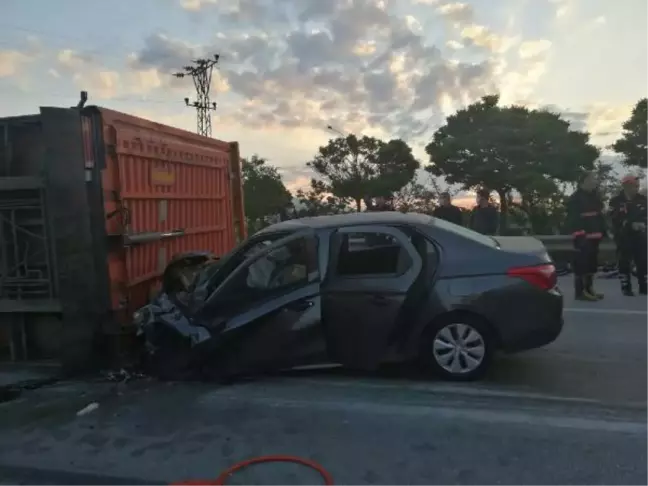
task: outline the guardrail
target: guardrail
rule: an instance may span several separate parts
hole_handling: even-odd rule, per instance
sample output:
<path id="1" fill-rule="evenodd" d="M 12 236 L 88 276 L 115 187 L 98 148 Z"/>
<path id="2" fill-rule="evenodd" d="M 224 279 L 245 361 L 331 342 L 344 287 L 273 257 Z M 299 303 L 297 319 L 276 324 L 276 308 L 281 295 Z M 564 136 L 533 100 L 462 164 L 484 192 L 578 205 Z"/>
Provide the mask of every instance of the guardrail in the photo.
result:
<path id="1" fill-rule="evenodd" d="M 532 236 L 542 241 L 553 260 L 558 263 L 565 263 L 570 262 L 573 257 L 574 249 L 571 235 L 534 235 Z M 601 241 L 599 248 L 599 263 L 616 261 L 616 247 L 614 243 L 611 239 L 607 238 Z"/>
<path id="2" fill-rule="evenodd" d="M 556 251 L 574 251 L 572 237 L 568 235 L 531 235 L 541 241 L 542 241 L 549 252 Z M 613 241 L 607 238 L 600 242 L 600 251 L 615 251 L 616 248 Z"/>

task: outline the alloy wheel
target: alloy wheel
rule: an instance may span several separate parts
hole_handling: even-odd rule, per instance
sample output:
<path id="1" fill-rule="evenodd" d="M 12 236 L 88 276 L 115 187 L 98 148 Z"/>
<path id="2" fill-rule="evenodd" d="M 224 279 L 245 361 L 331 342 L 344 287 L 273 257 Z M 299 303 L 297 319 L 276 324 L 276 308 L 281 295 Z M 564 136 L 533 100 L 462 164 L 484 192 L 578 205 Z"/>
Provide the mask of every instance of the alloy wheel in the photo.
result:
<path id="1" fill-rule="evenodd" d="M 484 339 L 480 332 L 470 325 L 462 323 L 451 323 L 441 328 L 435 336 L 433 343 L 433 352 L 434 358 L 438 365 L 447 372 L 456 375 L 466 374 L 472 372 L 480 367 L 484 361 L 486 354 L 486 344 Z"/>

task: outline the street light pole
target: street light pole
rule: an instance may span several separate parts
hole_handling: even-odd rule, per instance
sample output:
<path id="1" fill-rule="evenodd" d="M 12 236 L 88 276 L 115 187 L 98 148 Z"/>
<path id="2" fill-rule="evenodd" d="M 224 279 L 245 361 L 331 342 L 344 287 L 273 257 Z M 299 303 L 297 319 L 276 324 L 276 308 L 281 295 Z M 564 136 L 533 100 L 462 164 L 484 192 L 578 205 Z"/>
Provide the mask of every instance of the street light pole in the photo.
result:
<path id="1" fill-rule="evenodd" d="M 347 137 L 348 135 L 339 130 L 335 128 L 331 125 L 327 125 L 327 129 L 330 131 L 335 133 L 343 137 Z"/>

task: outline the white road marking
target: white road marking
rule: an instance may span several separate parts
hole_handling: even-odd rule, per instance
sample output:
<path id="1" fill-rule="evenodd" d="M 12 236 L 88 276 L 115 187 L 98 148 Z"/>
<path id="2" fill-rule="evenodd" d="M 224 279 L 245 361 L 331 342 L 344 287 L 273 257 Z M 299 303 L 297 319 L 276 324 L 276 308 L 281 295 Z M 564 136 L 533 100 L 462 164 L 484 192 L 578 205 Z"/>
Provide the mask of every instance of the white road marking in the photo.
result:
<path id="1" fill-rule="evenodd" d="M 565 307 L 563 312 L 582 313 L 605 314 L 628 315 L 647 315 L 648 311 L 644 310 L 617 309 L 595 308 L 575 308 Z"/>

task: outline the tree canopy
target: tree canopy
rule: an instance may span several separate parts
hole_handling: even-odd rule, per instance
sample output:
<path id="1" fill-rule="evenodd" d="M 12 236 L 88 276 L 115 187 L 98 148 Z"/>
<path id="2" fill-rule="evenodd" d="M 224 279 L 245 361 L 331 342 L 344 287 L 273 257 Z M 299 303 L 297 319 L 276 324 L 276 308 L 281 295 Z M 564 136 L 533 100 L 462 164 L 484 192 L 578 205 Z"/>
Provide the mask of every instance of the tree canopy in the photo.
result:
<path id="1" fill-rule="evenodd" d="M 407 184 L 393 194 L 394 209 L 403 212 L 431 213 L 434 201 L 438 198 L 438 192 L 414 180 Z"/>
<path id="2" fill-rule="evenodd" d="M 252 222 L 263 220 L 268 217 L 282 212 L 291 201 L 292 197 L 284 185 L 277 168 L 270 164 L 263 158 L 254 155 L 248 159 L 244 159 L 242 163 L 242 172 L 245 210 L 247 219 Z"/>
<path id="3" fill-rule="evenodd" d="M 487 96 L 449 117 L 446 124 L 437 131 L 426 148 L 430 163 L 426 168 L 432 174 L 445 177 L 449 184 L 462 184 L 465 189 L 484 187 L 497 192 L 500 197 L 502 214 L 501 225 L 505 229 L 510 191 L 516 190 L 522 194 L 533 193 L 537 198 L 558 192 L 557 181 L 576 181 L 583 171 L 592 170 L 600 151 L 589 143 L 588 133 L 571 130 L 568 122 L 560 118 L 558 114 L 542 110 L 532 110 L 521 106 L 499 107 L 499 96 Z"/>
<path id="4" fill-rule="evenodd" d="M 623 125 L 623 135 L 611 146 L 614 151 L 624 156 L 624 164 L 627 166 L 634 166 L 642 168 L 647 168 L 648 148 L 648 130 L 647 132 L 648 122 L 647 116 L 648 108 L 648 99 L 643 98 L 635 106 L 629 119 Z"/>
<path id="5" fill-rule="evenodd" d="M 298 189 L 295 195 L 299 205 L 295 211 L 297 217 L 316 216 L 342 213 L 349 210 L 347 202 L 328 193 L 324 183 L 315 179 L 311 179 L 309 190 Z"/>
<path id="6" fill-rule="evenodd" d="M 389 196 L 412 180 L 419 165 L 408 144 L 399 139 L 384 142 L 373 137 L 349 135 L 330 140 L 326 146 L 320 147 L 317 155 L 306 165 L 316 172 L 322 181 L 324 190 L 339 198 L 354 200 L 356 208 L 360 212 L 362 199 L 380 196 Z"/>
<path id="7" fill-rule="evenodd" d="M 598 182 L 598 191 L 604 201 L 608 201 L 621 190 L 621 183 L 612 165 L 601 161 L 597 161 L 594 168 Z"/>

